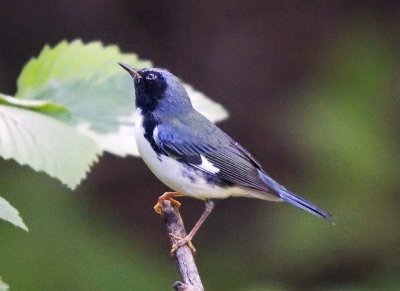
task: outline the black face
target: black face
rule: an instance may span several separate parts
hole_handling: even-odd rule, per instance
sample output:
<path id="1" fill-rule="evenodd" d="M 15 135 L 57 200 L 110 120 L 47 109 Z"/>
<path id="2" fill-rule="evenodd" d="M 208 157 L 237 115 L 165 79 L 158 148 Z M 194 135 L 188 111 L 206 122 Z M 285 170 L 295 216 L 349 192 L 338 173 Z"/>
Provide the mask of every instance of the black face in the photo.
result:
<path id="1" fill-rule="evenodd" d="M 164 93 L 167 86 L 167 83 L 163 75 L 159 72 L 151 70 L 139 70 L 138 73 L 142 78 L 135 77 L 134 79 L 136 95 L 136 107 L 141 108 L 144 113 L 153 111 L 157 107 L 158 101 L 164 97 Z"/>

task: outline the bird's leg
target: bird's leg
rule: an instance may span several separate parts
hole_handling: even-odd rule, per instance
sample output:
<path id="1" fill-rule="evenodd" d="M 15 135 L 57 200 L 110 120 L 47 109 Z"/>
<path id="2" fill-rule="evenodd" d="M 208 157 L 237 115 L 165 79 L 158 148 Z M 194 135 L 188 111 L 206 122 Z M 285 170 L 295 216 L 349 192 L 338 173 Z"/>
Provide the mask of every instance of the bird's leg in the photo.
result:
<path id="1" fill-rule="evenodd" d="M 154 207 L 154 211 L 159 214 L 162 215 L 162 207 L 161 202 L 165 200 L 167 200 L 171 202 L 175 207 L 180 207 L 181 203 L 173 198 L 174 197 L 178 197 L 183 195 L 177 192 L 166 192 L 158 198 L 158 201 Z"/>
<path id="2" fill-rule="evenodd" d="M 191 241 L 201 226 L 212 211 L 215 205 L 214 202 L 207 200 L 205 203 L 205 209 L 201 216 L 187 236 L 183 238 L 172 234 L 171 235 L 176 241 L 172 247 L 171 252 L 172 256 L 175 253 L 178 248 L 186 244 L 188 244 L 188 245 L 192 251 L 193 252 L 197 251 L 196 250 Z"/>

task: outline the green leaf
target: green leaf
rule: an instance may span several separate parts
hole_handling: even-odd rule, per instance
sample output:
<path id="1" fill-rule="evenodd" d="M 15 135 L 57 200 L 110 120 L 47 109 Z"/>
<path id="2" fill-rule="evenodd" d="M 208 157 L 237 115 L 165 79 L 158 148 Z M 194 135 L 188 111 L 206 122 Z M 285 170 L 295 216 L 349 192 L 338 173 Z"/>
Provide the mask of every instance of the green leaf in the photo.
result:
<path id="1" fill-rule="evenodd" d="M 38 113 L 23 109 L 14 107 L 0 105 L 0 154 L 3 158 L 8 159 L 12 158 L 22 165 L 28 165 L 37 171 L 44 171 L 49 175 L 60 180 L 71 188 L 75 188 L 84 177 L 89 169 L 91 164 L 97 160 L 97 155 L 101 153 L 96 143 L 91 139 L 77 132 L 77 131 L 53 118 Z"/>
<path id="2" fill-rule="evenodd" d="M 69 110 L 65 107 L 45 101 L 41 100 L 27 100 L 5 95 L 0 93 L 0 104 L 2 104 L 16 107 L 28 109 L 49 114 L 67 113 L 68 111 Z"/>
<path id="3" fill-rule="evenodd" d="M 26 231 L 28 231 L 27 227 L 20 216 L 18 210 L 13 207 L 8 201 L 1 197 L 0 198 L 0 218 L 9 222 L 21 228 Z M 0 282 L 0 286 L 1 288 L 1 284 Z"/>
<path id="4" fill-rule="evenodd" d="M 0 291 L 7 291 L 9 290 L 9 286 L 4 282 L 2 280 L 0 276 Z"/>
<path id="5" fill-rule="evenodd" d="M 96 140 L 102 150 L 110 152 L 120 156 L 133 155 L 138 155 L 133 132 L 134 126 L 134 90 L 133 83 L 129 75 L 117 65 L 118 61 L 127 63 L 136 68 L 149 67 L 153 65 L 148 61 L 140 60 L 136 55 L 121 53 L 117 46 L 103 46 L 100 42 L 82 43 L 79 39 L 69 43 L 64 41 L 52 48 L 46 46 L 38 57 L 29 61 L 23 70 L 18 80 L 18 86 L 17 97 L 22 99 L 43 100 L 68 108 L 69 114 L 55 114 L 55 118 L 74 127 L 80 132 Z M 213 121 L 221 120 L 227 117 L 227 112 L 219 105 L 207 98 L 202 94 L 187 86 L 189 94 L 196 108 Z"/>

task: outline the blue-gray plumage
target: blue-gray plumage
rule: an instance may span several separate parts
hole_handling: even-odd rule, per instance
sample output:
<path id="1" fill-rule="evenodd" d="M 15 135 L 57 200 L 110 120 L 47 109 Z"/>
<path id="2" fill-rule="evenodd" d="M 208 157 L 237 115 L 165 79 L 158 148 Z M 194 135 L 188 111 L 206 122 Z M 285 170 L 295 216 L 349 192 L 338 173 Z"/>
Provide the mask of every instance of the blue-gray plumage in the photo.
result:
<path id="1" fill-rule="evenodd" d="M 178 192 L 161 196 L 161 200 L 183 195 L 190 196 L 208 201 L 206 210 L 199 222 L 188 236 L 177 242 L 175 249 L 181 245 L 190 241 L 194 234 L 211 211 L 213 205 L 210 199 L 226 198 L 230 196 L 236 196 L 256 198 L 275 201 L 285 201 L 318 216 L 332 221 L 332 216 L 327 212 L 314 204 L 294 194 L 272 179 L 263 169 L 257 160 L 243 147 L 193 108 L 188 95 L 181 81 L 175 76 L 166 70 L 156 68 L 136 70 L 125 64 L 119 64 L 130 73 L 134 81 L 136 97 L 137 117 L 135 128 L 138 149 L 144 161 L 158 178 L 168 186 Z"/>

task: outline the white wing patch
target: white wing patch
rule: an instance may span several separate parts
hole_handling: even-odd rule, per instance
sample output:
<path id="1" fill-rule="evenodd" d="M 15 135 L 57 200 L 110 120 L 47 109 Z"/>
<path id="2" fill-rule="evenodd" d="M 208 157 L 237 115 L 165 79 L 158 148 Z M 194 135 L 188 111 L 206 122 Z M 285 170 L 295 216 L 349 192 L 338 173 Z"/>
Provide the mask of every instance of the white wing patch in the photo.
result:
<path id="1" fill-rule="evenodd" d="M 218 173 L 220 170 L 220 169 L 216 167 L 209 161 L 203 156 L 200 156 L 201 158 L 202 163 L 199 166 L 198 164 L 198 168 L 202 169 L 207 172 L 214 174 Z"/>

